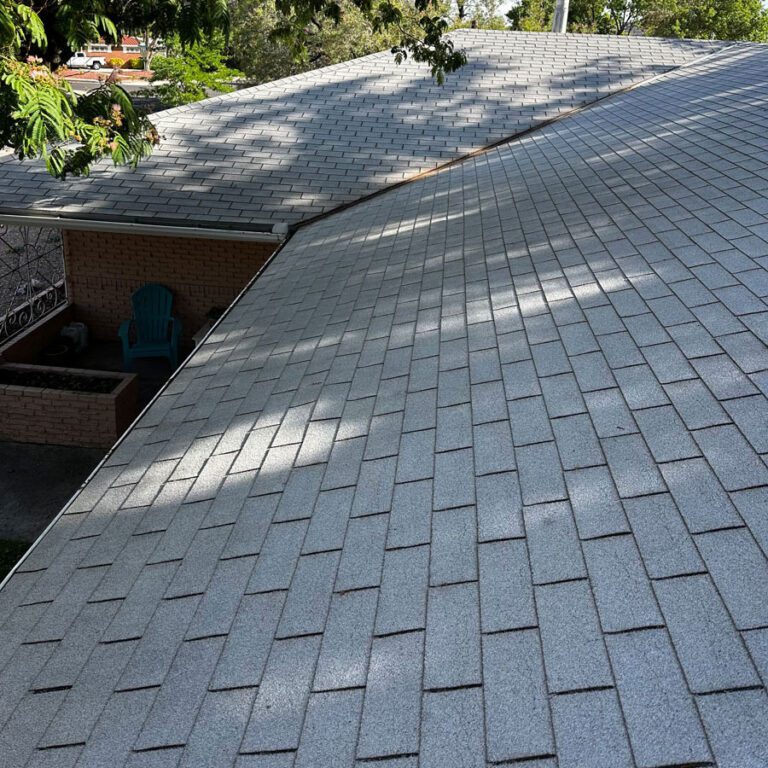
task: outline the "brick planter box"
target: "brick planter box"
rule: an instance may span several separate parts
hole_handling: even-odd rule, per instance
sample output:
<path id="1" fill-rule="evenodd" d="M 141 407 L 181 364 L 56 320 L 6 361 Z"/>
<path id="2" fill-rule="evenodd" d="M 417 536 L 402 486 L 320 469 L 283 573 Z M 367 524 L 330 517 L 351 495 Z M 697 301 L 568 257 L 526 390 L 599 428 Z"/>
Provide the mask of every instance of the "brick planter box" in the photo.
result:
<path id="1" fill-rule="evenodd" d="M 2 364 L 0 371 L 9 371 L 62 374 L 86 378 L 115 379 L 119 381 L 114 390 L 107 394 L 79 392 L 69 390 L 0 383 L 0 439 L 20 442 L 102 448 L 110 448 L 138 414 L 138 382 L 135 374 L 17 364 Z"/>
<path id="2" fill-rule="evenodd" d="M 50 312 L 31 326 L 0 346 L 0 362 L 9 363 L 34 363 L 42 350 L 49 344 L 58 338 L 62 328 L 76 319 L 73 304 L 67 303 Z"/>

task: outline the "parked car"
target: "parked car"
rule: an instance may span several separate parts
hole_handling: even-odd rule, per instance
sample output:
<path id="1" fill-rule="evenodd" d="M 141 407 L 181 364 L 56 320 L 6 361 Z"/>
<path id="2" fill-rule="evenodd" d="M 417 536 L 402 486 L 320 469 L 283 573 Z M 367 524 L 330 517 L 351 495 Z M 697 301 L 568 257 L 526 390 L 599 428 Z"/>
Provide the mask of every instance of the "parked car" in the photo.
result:
<path id="1" fill-rule="evenodd" d="M 99 56 L 89 56 L 83 51 L 77 51 L 66 63 L 67 68 L 87 68 L 97 70 L 106 66 L 106 58 Z"/>

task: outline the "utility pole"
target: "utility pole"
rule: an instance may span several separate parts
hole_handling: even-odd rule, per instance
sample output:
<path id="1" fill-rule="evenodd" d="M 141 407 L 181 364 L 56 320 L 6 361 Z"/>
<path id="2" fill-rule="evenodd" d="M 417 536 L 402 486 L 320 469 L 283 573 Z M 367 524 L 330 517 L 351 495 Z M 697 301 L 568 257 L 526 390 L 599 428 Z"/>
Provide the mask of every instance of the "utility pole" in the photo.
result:
<path id="1" fill-rule="evenodd" d="M 552 31 L 556 33 L 566 33 L 569 5 L 569 0 L 556 0 Z"/>

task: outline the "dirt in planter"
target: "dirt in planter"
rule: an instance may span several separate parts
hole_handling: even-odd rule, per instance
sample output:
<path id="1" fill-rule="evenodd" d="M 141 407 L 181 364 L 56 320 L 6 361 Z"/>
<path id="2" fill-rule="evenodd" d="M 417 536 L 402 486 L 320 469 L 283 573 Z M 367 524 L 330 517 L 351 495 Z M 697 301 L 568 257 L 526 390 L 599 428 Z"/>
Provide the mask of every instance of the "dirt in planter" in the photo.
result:
<path id="1" fill-rule="evenodd" d="M 0 367 L 0 384 L 72 391 L 84 393 L 95 393 L 106 394 L 110 393 L 121 383 L 122 379 L 48 371 L 50 370 L 41 371 L 6 369 Z"/>

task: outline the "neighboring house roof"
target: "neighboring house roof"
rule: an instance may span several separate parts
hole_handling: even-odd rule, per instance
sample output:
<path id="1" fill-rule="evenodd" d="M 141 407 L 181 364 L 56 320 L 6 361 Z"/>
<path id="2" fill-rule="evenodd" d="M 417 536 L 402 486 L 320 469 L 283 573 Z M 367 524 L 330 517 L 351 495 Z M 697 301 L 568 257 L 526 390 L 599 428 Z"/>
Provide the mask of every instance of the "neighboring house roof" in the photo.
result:
<path id="1" fill-rule="evenodd" d="M 762 768 L 768 754 L 768 433 L 768 142 L 768 47 L 747 46 L 729 51 L 299 230 L 161 394 L 0 591 L 0 740 L 6 766 L 216 768 L 346 767 L 477 768 L 506 763 L 537 768 L 702 765 Z"/>
<path id="2" fill-rule="evenodd" d="M 119 46 L 138 46 L 141 42 L 138 37 L 133 36 L 123 35 L 120 41 Z M 102 37 L 100 37 L 97 42 L 101 45 L 108 44 L 106 40 Z M 91 43 L 89 46 L 93 44 Z"/>
<path id="3" fill-rule="evenodd" d="M 182 224 L 216 227 L 232 224 L 275 222 L 294 224 L 353 201 L 515 134 L 591 101 L 719 49 L 722 43 L 621 37 L 473 31 L 455 32 L 456 44 L 466 49 L 469 63 L 438 86 L 424 65 L 410 61 L 398 66 L 389 51 L 156 114 L 153 118 L 164 140 L 153 156 L 134 170 L 101 162 L 88 178 L 54 181 L 41 166 L 9 160 L 0 164 L 0 208 L 86 216 L 99 214 L 121 220 L 149 221 L 172 218 Z"/>

